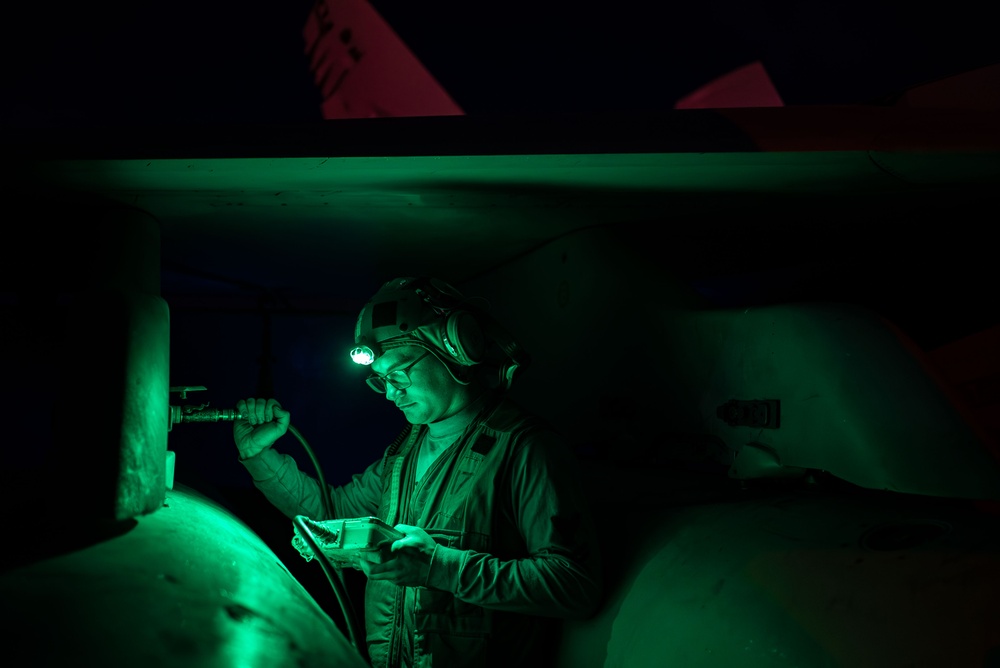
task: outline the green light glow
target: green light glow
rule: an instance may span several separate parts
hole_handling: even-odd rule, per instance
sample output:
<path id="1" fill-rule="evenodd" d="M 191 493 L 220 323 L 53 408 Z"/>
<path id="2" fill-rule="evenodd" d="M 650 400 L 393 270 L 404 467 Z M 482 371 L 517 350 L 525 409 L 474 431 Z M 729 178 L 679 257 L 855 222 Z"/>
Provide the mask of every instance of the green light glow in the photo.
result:
<path id="1" fill-rule="evenodd" d="M 354 348 L 351 352 L 351 358 L 356 364 L 365 365 L 370 365 L 375 361 L 375 356 L 372 350 L 366 346 L 361 346 Z"/>

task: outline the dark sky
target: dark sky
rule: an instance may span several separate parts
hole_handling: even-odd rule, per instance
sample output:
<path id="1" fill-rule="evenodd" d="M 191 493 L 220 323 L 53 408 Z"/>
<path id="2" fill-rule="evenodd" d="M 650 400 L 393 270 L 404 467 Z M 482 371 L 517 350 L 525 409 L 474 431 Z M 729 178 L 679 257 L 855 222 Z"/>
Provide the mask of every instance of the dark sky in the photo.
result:
<path id="1" fill-rule="evenodd" d="M 492 5 L 444 0 L 432 3 L 376 1 L 372 4 L 467 113 L 547 113 L 668 109 L 683 95 L 739 66 L 760 60 L 786 104 L 850 104 L 867 102 L 919 83 L 1000 61 L 1000 50 L 985 3 L 951 2 L 926 7 L 887 0 L 831 2 L 712 0 L 688 3 L 613 2 L 601 7 L 565 2 L 505 2 Z M 58 0 L 5 10 L 3 123 L 9 126 L 295 122 L 319 119 L 319 97 L 304 51 L 302 29 L 313 0 L 185 0 L 92 4 Z"/>

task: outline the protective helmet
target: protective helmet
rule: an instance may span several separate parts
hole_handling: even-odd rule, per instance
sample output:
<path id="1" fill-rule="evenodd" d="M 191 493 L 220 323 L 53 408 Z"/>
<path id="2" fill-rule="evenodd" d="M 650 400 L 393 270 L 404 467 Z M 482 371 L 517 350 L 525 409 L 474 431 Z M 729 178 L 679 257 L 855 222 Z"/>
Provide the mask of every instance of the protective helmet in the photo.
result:
<path id="1" fill-rule="evenodd" d="M 515 371 L 528 363 L 527 353 L 491 318 L 475 306 L 450 284 L 440 279 L 424 277 L 403 277 L 387 281 L 365 305 L 357 318 L 355 330 L 355 345 L 351 352 L 352 361 L 365 365 L 371 364 L 387 350 L 406 345 L 415 345 L 428 350 L 444 363 L 457 382 L 468 383 L 471 375 L 465 368 L 482 365 L 495 367 L 500 375 L 498 381 L 488 383 L 494 386 L 501 384 L 509 387 Z"/>

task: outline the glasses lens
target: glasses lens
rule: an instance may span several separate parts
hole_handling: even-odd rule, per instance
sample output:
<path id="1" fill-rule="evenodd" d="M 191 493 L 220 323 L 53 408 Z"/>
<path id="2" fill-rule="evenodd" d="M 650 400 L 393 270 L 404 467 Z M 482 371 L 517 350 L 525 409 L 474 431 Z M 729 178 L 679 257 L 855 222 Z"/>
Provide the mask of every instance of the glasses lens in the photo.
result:
<path id="1" fill-rule="evenodd" d="M 408 375 L 407 371 L 413 368 L 417 363 L 430 354 L 426 352 L 403 369 L 398 369 L 383 376 L 373 373 L 366 379 L 367 384 L 376 392 L 384 394 L 387 392 L 387 383 L 391 384 L 395 389 L 400 390 L 408 388 L 412 383 Z"/>
<path id="2" fill-rule="evenodd" d="M 366 382 L 370 388 L 379 393 L 384 394 L 386 393 L 386 385 L 384 379 L 373 374 L 366 379 Z"/>
<path id="3" fill-rule="evenodd" d="M 386 375 L 385 380 L 395 388 L 395 389 L 400 390 L 407 388 L 412 384 L 406 372 L 402 370 L 396 370 Z"/>

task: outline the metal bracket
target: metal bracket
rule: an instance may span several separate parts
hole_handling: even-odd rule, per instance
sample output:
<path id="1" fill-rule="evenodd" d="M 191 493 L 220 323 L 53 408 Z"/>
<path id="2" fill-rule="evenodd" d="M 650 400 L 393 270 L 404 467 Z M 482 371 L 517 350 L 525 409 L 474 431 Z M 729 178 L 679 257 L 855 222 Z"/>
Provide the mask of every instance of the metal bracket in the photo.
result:
<path id="1" fill-rule="evenodd" d="M 779 428 L 780 406 L 780 400 L 731 400 L 717 408 L 717 416 L 731 426 L 744 426 L 775 429 Z"/>
<path id="2" fill-rule="evenodd" d="M 205 386 L 171 386 L 168 391 L 171 393 L 179 393 L 179 398 L 183 400 L 187 400 L 187 393 L 191 391 L 203 391 L 207 389 Z"/>

